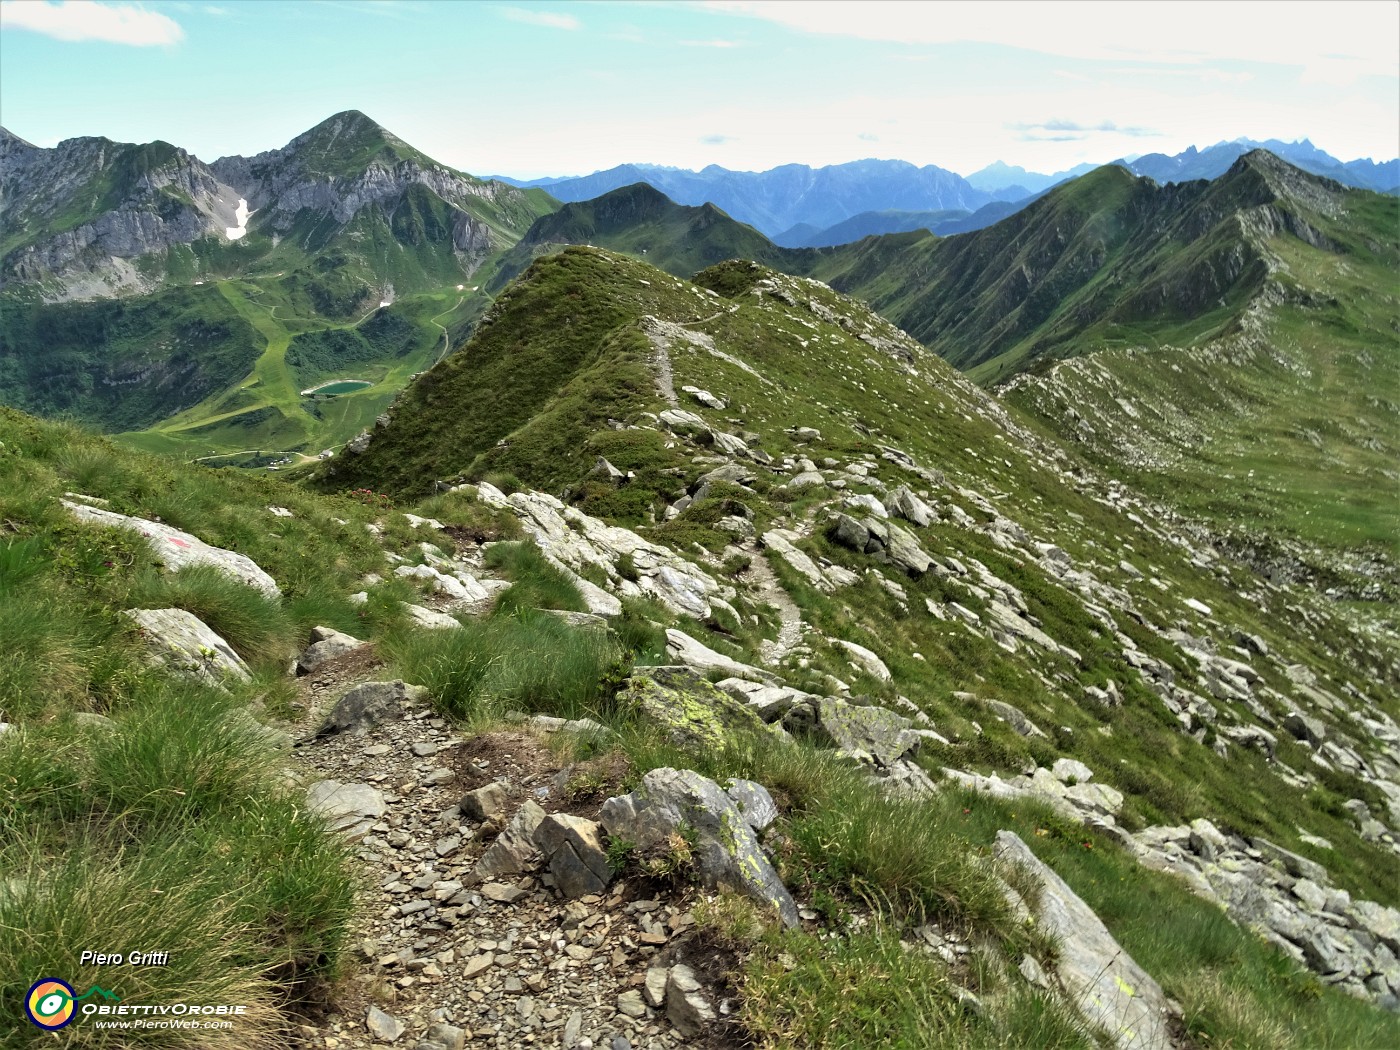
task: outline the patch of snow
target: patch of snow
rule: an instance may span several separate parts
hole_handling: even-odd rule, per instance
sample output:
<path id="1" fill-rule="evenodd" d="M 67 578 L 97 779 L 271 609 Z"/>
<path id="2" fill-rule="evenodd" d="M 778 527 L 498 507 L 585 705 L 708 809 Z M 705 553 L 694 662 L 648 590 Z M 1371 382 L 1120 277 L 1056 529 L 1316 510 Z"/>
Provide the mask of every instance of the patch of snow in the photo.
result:
<path id="1" fill-rule="evenodd" d="M 247 234 L 247 221 L 251 213 L 248 208 L 246 199 L 240 198 L 235 215 L 237 226 L 226 228 L 226 236 L 231 241 L 238 240 Z"/>

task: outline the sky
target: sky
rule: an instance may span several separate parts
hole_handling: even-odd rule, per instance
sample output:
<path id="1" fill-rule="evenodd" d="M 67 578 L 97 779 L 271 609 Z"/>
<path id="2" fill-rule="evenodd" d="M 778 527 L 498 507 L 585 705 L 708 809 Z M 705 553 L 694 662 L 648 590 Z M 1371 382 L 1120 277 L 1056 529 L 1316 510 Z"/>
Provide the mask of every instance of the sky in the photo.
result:
<path id="1" fill-rule="evenodd" d="M 761 171 L 784 163 L 829 164 L 871 157 L 934 164 L 966 175 L 996 160 L 1042 172 L 1236 139 L 1307 139 L 1342 160 L 1400 156 L 1400 2 L 980 2 L 648 2 L 392 0 L 241 0 L 144 2 L 83 0 L 0 0 L 0 125 L 40 147 L 85 134 L 138 143 L 163 138 L 207 160 L 276 148 L 337 111 L 358 109 L 436 160 L 475 174 L 525 178 L 586 173 L 630 162 Z"/>

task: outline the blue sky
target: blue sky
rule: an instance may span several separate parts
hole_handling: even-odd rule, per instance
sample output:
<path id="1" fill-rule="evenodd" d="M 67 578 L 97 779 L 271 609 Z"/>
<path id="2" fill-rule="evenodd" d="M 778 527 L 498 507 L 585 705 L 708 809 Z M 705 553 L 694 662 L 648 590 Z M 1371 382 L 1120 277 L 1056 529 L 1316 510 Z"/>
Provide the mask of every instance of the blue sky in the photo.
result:
<path id="1" fill-rule="evenodd" d="M 450 0 L 243 0 L 125 3 L 0 0 L 0 125 L 41 146 L 79 135 L 173 142 L 205 158 L 273 149 L 336 111 L 357 107 L 431 156 L 472 173 L 520 176 L 583 173 L 629 161 L 755 169 L 793 162 L 825 164 L 867 157 L 899 158 L 968 173 L 997 159 L 1042 171 L 1236 138 L 1308 138 L 1337 157 L 1389 159 L 1400 153 L 1400 3 L 1370 3 L 837 3 L 454 2 Z"/>

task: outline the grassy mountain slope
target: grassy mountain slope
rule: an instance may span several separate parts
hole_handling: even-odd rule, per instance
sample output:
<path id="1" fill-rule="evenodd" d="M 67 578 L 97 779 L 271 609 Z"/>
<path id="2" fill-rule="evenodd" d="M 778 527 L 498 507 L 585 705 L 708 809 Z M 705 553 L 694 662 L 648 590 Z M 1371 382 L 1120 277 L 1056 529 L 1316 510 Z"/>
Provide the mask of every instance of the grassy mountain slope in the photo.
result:
<path id="1" fill-rule="evenodd" d="M 729 541 L 714 525 L 722 499 L 667 518 L 666 507 L 712 465 L 646 421 L 667 404 L 647 374 L 657 332 L 668 345 L 676 390 L 687 382 L 730 399 L 728 412 L 704 413 L 716 429 L 755 435 L 752 444 L 778 460 L 803 453 L 790 431 L 804 425 L 822 431 L 821 456 L 844 462 L 894 447 L 946 473 L 948 498 L 957 502 L 960 483 L 997 495 L 982 513 L 1010 515 L 1032 533 L 1090 561 L 1116 564 L 1121 556 L 1152 567 L 1169 589 L 1130 584 L 1137 614 L 1175 622 L 1181 595 L 1197 596 L 1221 621 L 1267 632 L 1309 665 L 1344 670 L 1352 659 L 1389 680 L 1396 671 L 1378 640 L 1359 641 L 1343 618 L 1303 636 L 1268 618 L 1240 592 L 1251 592 L 1249 570 L 1221 564 L 1190 565 L 1162 532 L 1134 524 L 1092 499 L 1093 488 L 1072 482 L 1075 459 L 1033 435 L 929 353 L 821 287 L 734 263 L 700 275 L 728 303 L 643 265 L 597 250 L 571 249 L 537 262 L 467 345 L 409 388 L 361 454 L 337 457 L 326 482 L 336 487 L 368 487 L 402 496 L 429 492 L 433 479 L 510 474 L 526 485 L 572 492 L 584 510 L 612 514 L 653 529 L 656 535 L 721 550 Z M 1186 819 L 1203 803 L 1296 842 L 1296 832 L 1273 815 L 1263 783 L 1257 796 L 1239 790 L 1241 754 L 1226 763 L 1187 738 L 1183 748 L 1156 698 L 1145 692 L 1131 728 L 1107 738 L 1093 732 L 1071 683 L 1138 680 L 1097 625 L 1033 564 L 1007 560 L 994 544 L 947 523 L 920 536 L 1015 573 L 1019 586 L 1037 593 L 1041 618 L 1085 657 L 1080 665 L 1030 674 L 1022 658 L 969 642 L 962 630 L 916 613 L 899 614 L 901 602 L 870 581 L 857 601 L 833 603 L 791 579 L 784 580 L 851 638 L 882 639 L 881 650 L 906 669 L 900 686 L 939 717 L 966 718 L 949 692 L 967 680 L 1072 727 L 1074 739 L 1106 767 L 1133 753 L 1128 765 L 1144 773 L 1167 752 L 1192 775 L 1161 768 L 1178 787 L 1163 793 L 1125 774 L 1120 784 L 1137 797 L 1147 819 Z M 769 522 L 801 520 L 813 494 L 784 487 L 780 476 L 749 491 L 725 493 L 750 507 L 760 534 Z M 599 454 L 637 478 L 618 491 L 589 477 Z M 814 534 L 814 554 L 860 569 L 864 563 Z M 1125 616 L 1114 628 L 1139 639 L 1141 627 Z M 1329 837 L 1347 832 L 1319 810 Z M 925 654 L 927 670 L 907 660 L 913 650 Z M 514 361 L 522 379 L 501 386 Z M 860 335 L 887 344 L 874 350 Z"/>
<path id="2" fill-rule="evenodd" d="M 1367 726 L 1394 726 L 1400 661 L 1393 638 L 1354 630 L 1349 616 L 1310 587 L 1266 579 L 1197 538 L 1192 521 L 1124 486 L 1002 405 L 884 320 L 822 284 L 739 261 L 717 265 L 686 281 L 612 251 L 574 247 L 539 260 L 503 295 L 469 341 L 409 386 L 359 454 L 342 453 L 323 467 L 319 487 L 387 492 L 359 501 L 165 463 L 14 414 L 5 416 L 0 467 L 14 459 L 4 518 L 22 529 L 0 560 L 0 582 L 15 564 L 53 586 L 24 588 L 25 603 L 46 602 L 68 572 L 61 618 L 23 608 L 9 629 L 77 622 L 112 637 L 112 613 L 141 588 L 174 585 L 102 534 L 64 533 L 52 501 L 58 491 L 82 490 L 254 554 L 290 591 L 280 615 L 370 632 L 406 678 L 429 685 L 444 717 L 485 719 L 510 708 L 604 719 L 618 734 L 612 751 L 634 777 L 661 764 L 758 779 L 784 794 L 782 876 L 819 916 L 810 928 L 742 940 L 736 1014 L 752 1033 L 780 1046 L 900 1044 L 1093 1046 L 1096 1037 L 1016 975 L 1023 952 L 1055 958 L 1008 917 L 982 860 L 997 829 L 1014 829 L 1094 907 L 1117 938 L 1184 1006 L 1184 1029 L 1197 1044 L 1379 1048 L 1395 1042 L 1396 1019 L 1329 986 L 1122 847 L 1127 833 L 1205 818 L 1230 831 L 1263 836 L 1325 866 L 1336 888 L 1381 903 L 1400 900 L 1391 843 L 1364 836 L 1347 803 L 1362 799 L 1382 820 L 1395 820 L 1382 786 L 1400 774 Z M 724 748 L 682 752 L 610 693 L 631 662 L 666 660 L 661 628 L 679 628 L 728 656 L 758 665 L 778 645 L 771 673 L 821 696 L 845 682 L 851 695 L 895 710 L 903 697 L 930 719 L 918 762 L 934 778 L 945 768 L 1013 778 L 1021 769 L 1074 757 L 1124 798 L 1115 826 L 1083 827 L 1033 799 L 999 800 L 949 784 L 917 802 L 885 801 L 832 752 L 736 733 Z M 449 525 L 451 537 L 503 537 L 506 526 L 478 489 L 434 494 L 434 480 L 463 478 L 544 489 L 689 558 L 726 588 L 703 619 L 629 597 L 599 660 L 595 631 L 542 626 L 537 605 L 580 608 L 579 595 L 509 544 L 482 552 L 485 564 L 517 566 L 519 594 L 461 632 L 416 637 L 392 618 L 405 582 L 374 583 L 361 620 L 347 599 L 366 571 L 389 572 L 383 549 L 416 562 L 424 536 L 391 507 L 393 500 Z M 901 524 L 934 561 L 920 574 L 841 544 L 830 526 L 834 511 L 860 516 L 899 485 L 920 493 L 938 520 Z M 52 703 L 80 707 L 107 696 L 143 712 L 109 664 L 57 679 L 52 664 L 32 659 L 15 667 L 63 687 Z M 1359 773 L 1329 762 L 1278 724 L 1300 708 L 1361 763 Z M 971 967 L 902 947 L 930 919 L 975 945 Z M 1211 695 L 1200 646 L 1252 668 L 1248 693 Z M 988 628 L 1012 600 L 1052 645 Z M 1233 732 L 1274 725 L 1273 755 L 1237 743 Z M 860 643 L 885 662 L 889 681 L 856 662 L 837 642 Z M 24 839 L 41 834 L 35 789 L 19 798 Z M 782 553 L 775 528 L 821 572 L 820 585 Z M 830 1014 L 834 982 L 869 1010 Z M 25 854 L 0 853 L 6 877 L 34 872 Z M 1012 704 L 1041 730 L 1024 736 L 996 704 Z M 954 989 L 971 986 L 984 1009 L 961 1008 Z M 599 455 L 630 476 L 622 481 L 594 472 Z M 43 714 L 21 711 L 25 734 L 37 732 Z M 546 672 L 583 667 L 563 688 Z M 290 507 L 293 519 L 270 517 L 270 504 Z M 622 587 L 596 567 L 591 583 Z M 272 631 L 267 666 L 283 656 Z M 0 815 L 15 788 L 0 781 Z M 1191 694 L 1190 712 L 1167 706 Z"/>
<path id="3" fill-rule="evenodd" d="M 1366 195 L 1299 172 L 1263 151 L 1254 151 L 1218 180 L 1160 186 L 1112 165 L 1052 189 L 1030 205 L 986 228 L 940 239 L 914 232 L 888 235 L 827 249 L 778 249 L 747 229 L 700 217 L 636 187 L 566 209 L 544 220 L 523 240 L 518 259 L 493 278 L 500 284 L 549 242 L 595 243 L 644 258 L 675 274 L 722 254 L 756 259 L 790 272 L 819 277 L 840 290 L 860 296 L 949 362 L 984 382 L 993 382 L 1041 362 L 1112 346 L 1190 344 L 1230 331 L 1264 287 L 1274 263 L 1259 243 L 1259 229 L 1281 229 L 1319 251 L 1333 251 L 1337 241 L 1318 234 L 1326 214 L 1351 194 L 1359 201 Z"/>
<path id="4" fill-rule="evenodd" d="M 592 200 L 568 204 L 536 221 L 521 239 L 516 248 L 499 261 L 487 287 L 499 289 L 525 269 L 533 258 L 566 244 L 594 244 L 641 258 L 660 269 L 678 276 L 687 276 L 716 263 L 737 257 L 770 263 L 782 257 L 782 252 L 757 230 L 734 220 L 713 205 L 689 206 L 676 204 L 650 185 L 639 183 L 612 191 Z"/>
<path id="5" fill-rule="evenodd" d="M 154 429 L 130 438 L 144 447 L 194 456 L 264 450 L 297 455 L 340 444 L 373 419 L 408 378 L 444 354 L 490 303 L 469 276 L 483 261 L 508 247 L 555 202 L 544 193 L 481 180 L 438 164 L 360 113 L 332 117 L 277 151 L 205 164 L 167 145 L 127 146 L 100 140 L 77 140 L 43 151 L 8 135 L 0 144 L 0 174 L 5 178 L 6 231 L 19 241 L 5 294 L 0 397 L 37 412 L 67 412 L 114 430 Z M 299 391 L 326 377 L 365 380 L 369 386 L 330 399 L 306 401 Z M 253 209 L 245 236 L 230 241 L 224 233 L 240 195 Z M 411 326 L 383 339 L 371 319 L 382 302 L 393 302 L 390 316 Z M 36 300 L 153 290 L 150 296 L 95 303 Z M 62 237 L 80 235 L 96 245 L 70 251 Z"/>
<path id="6" fill-rule="evenodd" d="M 1366 613 L 1394 626 L 1393 604 L 1400 589 L 1395 557 L 1400 515 L 1396 500 L 1394 419 L 1400 400 L 1395 275 L 1400 266 L 1400 204 L 1375 194 L 1349 192 L 1331 214 L 1298 213 L 1325 248 L 1317 248 L 1291 233 L 1285 221 L 1260 225 L 1260 243 L 1270 261 L 1268 292 L 1226 337 L 1197 346 L 1124 347 L 1061 363 L 1041 374 L 1020 376 L 1007 385 L 1001 395 L 1124 480 L 1218 524 L 1228 545 L 1268 576 L 1303 581 L 1331 594 L 1363 602 Z"/>
<path id="7" fill-rule="evenodd" d="M 931 768 L 1011 771 L 1074 756 L 1124 795 L 1123 826 L 1179 825 L 1204 816 L 1219 825 L 1268 838 L 1321 863 L 1355 895 L 1400 900 L 1391 847 L 1362 839 L 1342 803 L 1353 797 L 1383 808 L 1388 746 L 1353 719 L 1396 719 L 1400 658 L 1392 638 L 1303 582 L 1259 577 L 1249 561 L 1210 547 L 1216 520 L 1200 508 L 1189 517 L 1118 482 L 996 402 L 888 324 L 820 284 L 739 262 L 713 267 L 689 283 L 608 251 L 572 248 L 534 263 L 468 344 L 408 389 L 359 455 L 339 455 L 320 483 L 335 489 L 367 487 L 406 499 L 430 491 L 434 480 L 484 479 L 561 493 L 581 511 L 624 523 L 733 577 L 738 620 L 717 614 L 699 636 L 723 652 L 748 660 L 777 634 L 781 617 L 750 586 L 744 566 L 764 555 L 800 611 L 807 644 L 784 665 L 787 680 L 813 690 L 827 673 L 888 704 L 897 692 L 926 712 L 949 743 L 924 749 Z M 1293 995 L 1261 972 L 1223 993 L 1219 970 L 1189 949 L 1170 963 L 1176 918 L 1145 919 L 1142 878 L 1096 837 L 1088 847 L 1116 872 L 1045 842 L 1079 890 L 1108 905 L 1101 879 L 1119 885 L 1115 915 L 1142 930 L 1130 950 L 1159 961 L 1170 992 L 1193 1001 L 1198 1035 L 1326 1045 L 1328 1023 L 1293 1016 L 1291 1035 L 1249 1035 L 1242 1014 Z M 831 511 L 900 484 L 921 491 L 942 519 L 916 530 L 919 545 L 946 567 L 913 577 L 841 545 L 829 529 Z M 1209 693 L 1192 637 L 1235 660 L 1248 657 L 1261 677 L 1254 699 L 1212 695 L 1209 722 L 1171 712 L 1162 686 L 1137 670 L 1144 655 L 1168 668 L 1179 688 Z M 1321 765 L 1278 724 L 1306 699 L 1311 679 L 1340 705 L 1326 721 L 1364 756 L 1366 775 Z M 1013 583 L 1034 623 L 1073 654 L 1010 642 L 935 612 L 957 602 L 984 624 L 998 600 L 991 579 Z M 779 527 L 818 565 L 849 571 L 851 582 L 831 590 L 814 584 L 759 538 Z M 879 654 L 894 678 L 886 684 L 860 671 L 822 638 L 856 641 Z M 1027 713 L 1046 735 L 1023 737 L 989 713 L 988 701 L 1006 702 Z M 1237 728 L 1274 724 L 1273 757 L 1231 743 Z M 656 421 L 675 406 L 700 415 L 709 429 L 696 437 Z M 703 475 L 725 463 L 741 464 L 753 479 L 696 490 Z M 1105 586 L 1089 588 L 1051 570 L 1051 548 Z M 594 472 L 599 455 L 630 477 L 620 484 Z M 1235 640 L 1257 634 L 1270 656 L 1249 656 Z M 753 458 L 726 452 L 719 434 L 742 438 Z M 1122 705 L 1102 707 L 1090 698 L 1111 683 Z M 690 385 L 727 402 L 716 409 L 683 392 Z M 822 481 L 797 485 L 805 456 Z M 673 405 L 660 378 L 667 369 L 680 405 Z"/>
<path id="8" fill-rule="evenodd" d="M 112 431 L 146 427 L 193 405 L 242 378 L 258 356 L 258 334 L 213 286 L 173 288 L 133 300 L 109 300 L 79 304 L 51 305 L 0 300 L 0 400 L 37 414 L 71 416 Z"/>
<path id="9" fill-rule="evenodd" d="M 865 297 L 950 362 L 983 378 L 1021 369 L 1039 357 L 1070 354 L 1119 339 L 1157 333 L 1159 338 L 1191 342 L 1233 319 L 1262 284 L 1266 267 L 1242 236 L 1234 215 L 1273 200 L 1266 181 L 1244 160 L 1231 173 L 1215 182 L 1159 187 L 1111 165 L 1055 189 L 1029 207 L 994 226 L 962 236 L 910 246 L 877 242 L 823 258 L 812 270 L 834 285 Z"/>

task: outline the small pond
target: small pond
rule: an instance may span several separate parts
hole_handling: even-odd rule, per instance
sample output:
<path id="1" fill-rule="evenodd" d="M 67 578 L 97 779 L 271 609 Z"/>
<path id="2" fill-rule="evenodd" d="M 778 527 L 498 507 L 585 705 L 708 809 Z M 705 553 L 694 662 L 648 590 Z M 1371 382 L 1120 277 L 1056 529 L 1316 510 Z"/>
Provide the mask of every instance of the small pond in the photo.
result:
<path id="1" fill-rule="evenodd" d="M 303 394 L 328 395 L 335 395 L 347 393 L 373 385 L 369 382 L 358 380 L 340 380 L 304 391 Z"/>

